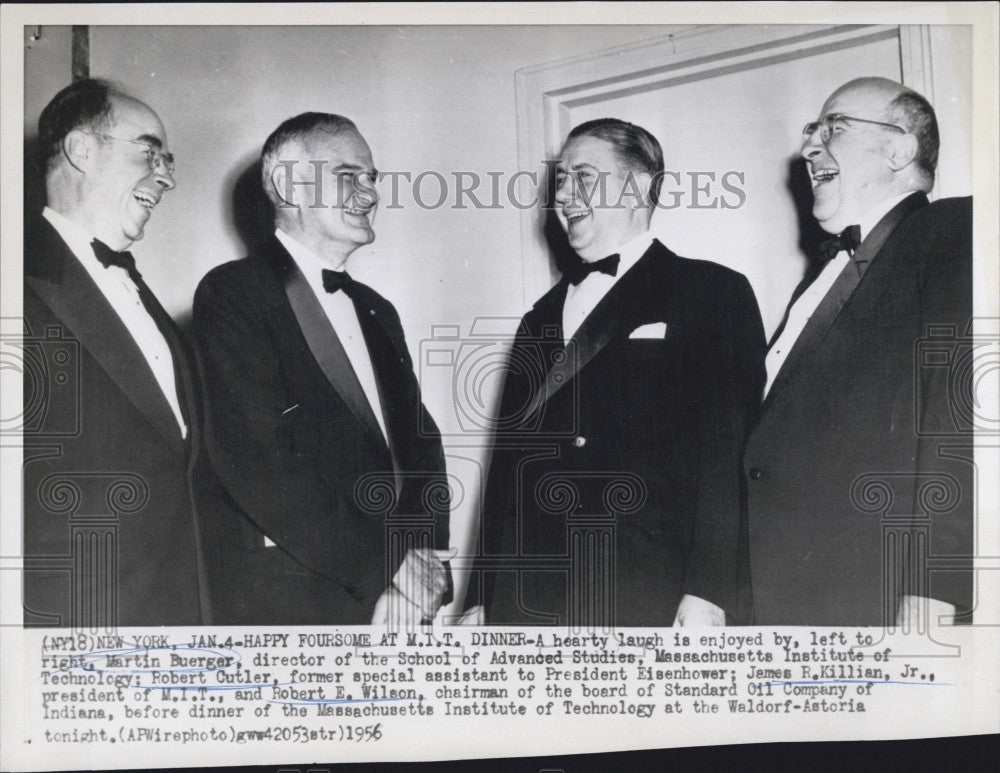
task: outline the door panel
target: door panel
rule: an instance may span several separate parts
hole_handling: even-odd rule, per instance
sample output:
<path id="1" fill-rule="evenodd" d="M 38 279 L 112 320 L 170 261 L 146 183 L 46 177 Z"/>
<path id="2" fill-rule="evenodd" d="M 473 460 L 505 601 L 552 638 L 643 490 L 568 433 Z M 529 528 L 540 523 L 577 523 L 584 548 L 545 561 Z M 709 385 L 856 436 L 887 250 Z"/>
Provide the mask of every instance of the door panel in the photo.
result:
<path id="1" fill-rule="evenodd" d="M 568 110 L 566 131 L 583 121 L 607 116 L 625 119 L 651 130 L 663 146 L 666 169 L 674 173 L 665 177 L 661 203 L 652 225 L 662 241 L 681 256 L 710 259 L 746 274 L 757 293 L 767 331 L 773 330 L 783 316 L 785 304 L 802 275 L 805 258 L 799 245 L 800 230 L 795 204 L 789 188 L 791 164 L 797 157 L 802 125 L 817 116 L 824 100 L 837 86 L 857 76 L 872 75 L 900 80 L 899 42 L 889 38 L 842 50 L 826 51 L 787 61 L 720 74 Z"/>

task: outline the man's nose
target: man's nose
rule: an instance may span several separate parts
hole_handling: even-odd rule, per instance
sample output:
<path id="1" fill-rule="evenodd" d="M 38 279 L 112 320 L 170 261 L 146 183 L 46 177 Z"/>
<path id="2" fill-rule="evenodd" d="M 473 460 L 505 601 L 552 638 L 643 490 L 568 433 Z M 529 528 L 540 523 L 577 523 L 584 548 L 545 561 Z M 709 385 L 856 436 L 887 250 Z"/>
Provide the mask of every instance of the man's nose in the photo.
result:
<path id="1" fill-rule="evenodd" d="M 172 190 L 175 186 L 175 181 L 171 172 L 162 165 L 161 164 L 163 171 L 156 171 L 154 179 L 156 183 L 160 185 L 165 190 Z"/>
<path id="2" fill-rule="evenodd" d="M 825 151 L 825 146 L 819 139 L 819 131 L 817 130 L 803 137 L 802 147 L 799 154 L 806 160 L 811 160 L 820 154 Z"/>
<path id="3" fill-rule="evenodd" d="M 562 204 L 572 200 L 574 193 L 574 187 L 570 178 L 566 178 L 562 181 L 556 183 L 555 190 L 555 198 L 556 202 Z"/>
<path id="4" fill-rule="evenodd" d="M 378 195 L 374 187 L 364 186 L 356 189 L 354 196 L 357 203 L 362 207 L 369 208 L 375 206 L 379 199 Z"/>
<path id="5" fill-rule="evenodd" d="M 356 204 L 363 208 L 370 208 L 375 206 L 379 202 L 379 197 L 374 185 L 374 180 L 370 177 L 366 175 L 357 177 L 354 182 L 354 190 L 353 197 Z"/>

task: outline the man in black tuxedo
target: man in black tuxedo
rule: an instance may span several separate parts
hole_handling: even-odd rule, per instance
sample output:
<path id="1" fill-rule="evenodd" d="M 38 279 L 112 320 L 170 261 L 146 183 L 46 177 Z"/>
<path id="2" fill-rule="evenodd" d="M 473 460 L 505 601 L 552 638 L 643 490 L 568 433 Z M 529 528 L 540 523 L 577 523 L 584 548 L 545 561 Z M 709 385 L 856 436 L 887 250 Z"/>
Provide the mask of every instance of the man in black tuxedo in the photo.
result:
<path id="1" fill-rule="evenodd" d="M 756 623 L 767 625 L 890 625 L 915 621 L 916 614 L 943 622 L 971 621 L 972 487 L 971 425 L 961 410 L 973 406 L 960 372 L 974 352 L 965 342 L 971 320 L 971 199 L 926 200 L 934 181 L 939 142 L 934 110 L 922 96 L 890 80 L 866 77 L 841 86 L 824 104 L 818 121 L 806 125 L 802 151 L 812 179 L 815 217 L 826 232 L 839 235 L 826 246 L 827 265 L 793 301 L 767 356 L 768 385 L 760 417 L 749 438 L 744 463 L 748 487 L 750 558 Z"/>
<path id="2" fill-rule="evenodd" d="M 748 612 L 744 570 L 738 557 L 745 546 L 741 518 L 740 461 L 748 418 L 757 405 L 763 384 L 764 335 L 754 294 L 743 276 L 716 264 L 677 257 L 648 231 L 664 170 L 662 149 L 649 131 L 617 119 L 601 119 L 577 126 L 569 135 L 556 166 L 556 212 L 578 259 L 522 319 L 513 346 L 498 415 L 496 440 L 485 493 L 480 550 L 467 599 L 471 621 L 475 604 L 484 603 L 486 623 L 612 626 L 722 625 L 726 619 L 743 620 Z"/>
<path id="3" fill-rule="evenodd" d="M 210 454 L 236 508 L 213 523 L 208 549 L 218 622 L 233 624 L 360 624 L 422 620 L 432 616 L 446 599 L 451 576 L 432 548 L 447 548 L 449 503 L 443 451 L 438 431 L 424 407 L 398 316 L 392 305 L 369 287 L 355 281 L 342 269 L 350 254 L 375 238 L 370 219 L 378 200 L 373 185 L 376 173 L 369 147 L 351 120 L 333 114 L 305 113 L 285 121 L 268 137 L 262 152 L 262 184 L 275 209 L 275 231 L 254 255 L 215 268 L 201 282 L 195 296 L 193 326 L 202 357 L 208 394 Z"/>
<path id="4" fill-rule="evenodd" d="M 24 486 L 24 624 L 108 629 L 118 625 L 188 625 L 211 622 L 193 490 L 210 490 L 211 474 L 198 453 L 200 426 L 199 391 L 190 355 L 178 330 L 141 277 L 127 248 L 142 236 L 147 221 L 163 195 L 174 187 L 173 163 L 163 125 L 152 109 L 105 82 L 84 78 L 61 90 L 41 113 L 39 128 L 47 203 L 41 216 L 26 223 L 24 267 L 25 367 Z"/>

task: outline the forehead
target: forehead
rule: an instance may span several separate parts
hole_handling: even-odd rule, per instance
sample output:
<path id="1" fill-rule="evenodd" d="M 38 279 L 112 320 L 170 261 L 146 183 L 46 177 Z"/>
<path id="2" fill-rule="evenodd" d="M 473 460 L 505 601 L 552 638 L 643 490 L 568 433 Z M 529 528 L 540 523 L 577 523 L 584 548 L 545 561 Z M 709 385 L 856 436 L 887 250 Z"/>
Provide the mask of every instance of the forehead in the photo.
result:
<path id="1" fill-rule="evenodd" d="M 343 164 L 367 169 L 373 166 L 373 162 L 370 148 L 358 131 L 348 129 L 335 133 L 319 130 L 313 132 L 298 143 L 300 152 L 304 152 L 309 159 L 323 159 L 333 165 Z"/>
<path id="2" fill-rule="evenodd" d="M 162 123 L 156 113 L 148 106 L 134 99 L 116 96 L 111 96 L 112 109 L 111 114 L 112 130 L 123 137 L 132 139 L 141 137 L 158 139 L 164 145 L 166 140 L 166 134 Z"/>
<path id="3" fill-rule="evenodd" d="M 822 115 L 832 114 L 836 113 L 875 120 L 880 120 L 884 118 L 886 110 L 891 99 L 883 90 L 859 86 L 851 88 L 838 90 L 831 95 L 823 106 Z"/>
<path id="4" fill-rule="evenodd" d="M 562 148 L 559 159 L 560 165 L 570 167 L 580 164 L 588 164 L 602 169 L 611 167 L 620 163 L 613 145 L 607 141 L 593 136 L 585 135 L 570 139 Z"/>

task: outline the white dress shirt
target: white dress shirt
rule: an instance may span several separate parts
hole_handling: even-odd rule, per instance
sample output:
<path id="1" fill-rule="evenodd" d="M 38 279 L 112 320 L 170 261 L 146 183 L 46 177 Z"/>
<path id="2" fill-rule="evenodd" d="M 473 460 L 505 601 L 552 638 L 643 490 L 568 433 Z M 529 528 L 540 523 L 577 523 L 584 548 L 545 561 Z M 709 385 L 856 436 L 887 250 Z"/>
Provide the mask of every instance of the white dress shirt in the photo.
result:
<path id="1" fill-rule="evenodd" d="M 183 437 L 187 438 L 187 430 L 177 393 L 173 358 L 166 340 L 140 299 L 138 289 L 124 268 L 113 266 L 104 267 L 96 257 L 91 244 L 94 239 L 85 229 L 49 207 L 45 207 L 42 214 L 54 228 L 92 279 L 125 326 L 145 358 L 165 398 L 174 414 Z"/>
<path id="2" fill-rule="evenodd" d="M 370 356 L 353 301 L 343 292 L 327 293 L 323 286 L 322 273 L 323 269 L 334 270 L 327 261 L 280 229 L 276 229 L 275 234 L 301 270 L 341 343 L 366 396 L 384 436 L 388 439 L 375 376 Z"/>
<path id="3" fill-rule="evenodd" d="M 616 275 L 612 276 L 596 271 L 589 274 L 577 285 L 569 284 L 563 307 L 562 321 L 564 341 L 567 344 L 586 318 L 623 275 L 636 264 L 649 248 L 654 237 L 650 230 L 633 237 L 619 249 L 620 261 Z"/>
<path id="4" fill-rule="evenodd" d="M 786 324 L 779 338 L 773 343 L 766 356 L 767 381 L 764 392 L 764 397 L 768 394 L 780 370 L 798 338 L 817 309 L 851 259 L 847 252 L 842 250 L 836 257 L 829 261 L 819 275 L 794 303 L 789 311 Z M 860 237 L 863 241 L 879 221 L 900 202 L 914 192 L 911 191 L 883 202 L 872 210 L 858 223 L 860 230 Z"/>

